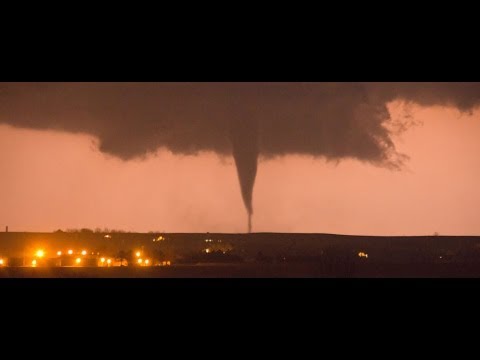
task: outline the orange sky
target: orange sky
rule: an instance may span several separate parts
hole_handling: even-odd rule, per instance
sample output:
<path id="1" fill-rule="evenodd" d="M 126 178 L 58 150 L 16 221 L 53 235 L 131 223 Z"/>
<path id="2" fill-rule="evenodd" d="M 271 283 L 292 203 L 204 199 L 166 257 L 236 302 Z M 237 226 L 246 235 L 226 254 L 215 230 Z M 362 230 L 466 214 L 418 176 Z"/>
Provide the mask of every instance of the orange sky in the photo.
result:
<path id="1" fill-rule="evenodd" d="M 233 160 L 208 153 L 197 156 L 175 156 L 165 150 L 145 160 L 124 161 L 99 153 L 94 137 L 57 132 L 17 129 L 0 124 L 0 226 L 9 225 L 10 231 L 52 231 L 60 228 L 105 227 L 134 231 L 201 232 L 245 232 L 246 217 Z M 470 115 L 448 108 L 423 108 L 411 105 L 408 109 L 420 123 L 394 139 L 399 151 L 411 157 L 403 171 L 393 171 L 350 160 L 336 164 L 309 157 L 289 156 L 260 162 L 254 193 L 253 231 L 299 232 L 321 232 L 351 234 L 396 235 L 453 234 L 480 235 L 480 186 L 480 110 Z M 398 102 L 390 105 L 393 118 L 403 119 L 405 107 Z"/>

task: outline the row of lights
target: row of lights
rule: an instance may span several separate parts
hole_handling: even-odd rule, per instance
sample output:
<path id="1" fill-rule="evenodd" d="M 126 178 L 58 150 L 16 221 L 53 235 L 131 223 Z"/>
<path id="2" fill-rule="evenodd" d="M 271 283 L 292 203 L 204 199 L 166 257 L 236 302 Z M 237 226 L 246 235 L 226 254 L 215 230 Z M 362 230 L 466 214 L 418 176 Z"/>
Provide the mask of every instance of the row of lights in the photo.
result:
<path id="1" fill-rule="evenodd" d="M 205 239 L 204 241 L 207 243 L 211 243 L 214 241 L 211 239 Z M 221 243 L 223 241 L 221 240 L 217 240 L 217 242 Z"/>
<path id="2" fill-rule="evenodd" d="M 151 264 L 149 258 L 144 260 L 140 257 L 142 252 L 138 251 L 134 254 L 138 258 L 137 261 L 138 264 L 147 266 Z M 35 256 L 40 259 L 45 256 L 45 252 L 42 248 L 36 251 Z M 107 259 L 103 257 L 99 260 L 103 266 L 106 262 L 109 267 L 112 262 L 110 258 Z M 33 259 L 31 263 L 32 267 L 37 267 L 37 259 Z M 82 260 L 80 257 L 75 259 L 76 264 L 80 264 Z M 170 261 L 163 261 L 162 265 L 171 265 Z M 68 256 L 73 254 L 73 250 L 68 250 L 67 252 Z M 87 255 L 87 251 L 85 250 L 81 251 L 81 253 L 83 256 Z M 4 259 L 0 259 L 0 266 L 4 266 Z M 57 256 L 61 256 L 63 251 L 57 251 Z"/>
<path id="3" fill-rule="evenodd" d="M 135 254 L 135 255 L 137 258 L 137 262 L 139 265 L 143 265 L 146 266 L 150 265 L 150 261 L 149 259 L 143 260 L 141 257 L 141 252 L 139 251 L 138 250 Z M 166 266 L 170 266 L 171 264 L 171 262 L 169 261 L 163 261 L 161 265 Z"/>
<path id="4" fill-rule="evenodd" d="M 32 267 L 36 267 L 37 264 L 37 260 L 35 259 L 33 259 L 31 263 Z M 76 258 L 75 260 L 76 264 L 80 264 L 82 260 L 81 258 Z"/>
<path id="5" fill-rule="evenodd" d="M 42 249 L 40 249 L 36 251 L 35 256 L 38 258 L 43 258 L 45 255 L 45 251 Z M 35 259 L 33 259 L 31 263 L 32 267 L 36 267 L 37 265 L 37 260 Z M 78 257 L 74 260 L 76 264 L 80 264 L 82 261 L 82 259 Z M 81 253 L 82 256 L 86 256 L 87 255 L 87 251 L 86 250 L 82 250 Z M 73 255 L 73 250 L 69 249 L 67 252 L 68 255 Z M 57 251 L 57 256 L 61 256 L 62 255 L 62 251 Z"/>
<path id="6" fill-rule="evenodd" d="M 37 252 L 35 254 L 36 257 L 41 258 L 45 256 L 45 251 L 41 249 L 39 250 L 37 250 Z M 86 256 L 87 255 L 87 251 L 86 250 L 82 250 L 81 253 L 82 256 Z M 72 255 L 73 254 L 73 250 L 69 249 L 67 252 L 68 255 Z M 57 251 L 57 256 L 62 256 L 62 251 Z"/>
<path id="7" fill-rule="evenodd" d="M 109 267 L 111 265 L 112 261 L 110 258 L 108 259 L 101 257 L 100 261 L 103 266 L 106 262 Z M 137 261 L 139 265 L 145 264 L 145 266 L 147 266 L 151 263 L 149 259 L 144 260 L 140 258 Z M 170 266 L 172 262 L 168 261 L 163 261 L 162 264 L 164 266 Z M 36 267 L 37 265 L 37 261 L 35 258 L 31 263 L 32 267 Z M 76 261 L 75 259 L 76 264 L 80 264 L 82 260 L 81 258 L 76 258 Z M 4 266 L 4 259 L 0 259 L 0 266 Z"/>

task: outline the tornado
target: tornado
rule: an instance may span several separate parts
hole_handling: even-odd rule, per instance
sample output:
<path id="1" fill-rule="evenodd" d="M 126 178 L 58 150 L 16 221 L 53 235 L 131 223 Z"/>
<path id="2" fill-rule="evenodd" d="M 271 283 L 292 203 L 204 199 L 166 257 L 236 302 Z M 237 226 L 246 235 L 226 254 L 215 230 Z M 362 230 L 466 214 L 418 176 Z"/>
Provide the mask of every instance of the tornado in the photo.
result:
<path id="1" fill-rule="evenodd" d="M 305 156 L 336 161 L 351 159 L 399 171 L 408 157 L 398 151 L 395 146 L 393 124 L 388 104 L 394 100 L 426 106 L 451 106 L 464 113 L 480 108 L 480 82 L 462 83 L 415 83 L 411 82 L 395 83 L 271 83 L 265 82 L 247 83 L 103 83 L 14 83 L 0 82 L 0 123 L 17 127 L 49 131 L 53 130 L 89 134 L 97 138 L 99 151 L 126 161 L 154 156 L 159 149 L 166 149 L 176 155 L 199 155 L 206 150 L 222 157 L 233 155 L 239 180 L 241 193 L 248 217 L 248 232 L 252 231 L 253 204 L 252 200 L 259 153 L 265 158 L 290 155 Z M 406 121 L 403 126 L 412 126 Z"/>
<path id="2" fill-rule="evenodd" d="M 252 224 L 253 206 L 252 201 L 254 184 L 257 172 L 257 166 L 259 153 L 258 134 L 258 121 L 254 119 L 245 119 L 241 121 L 230 121 L 230 130 L 232 145 L 233 156 L 235 161 L 242 196 L 248 217 L 248 222 L 247 229 L 250 234 L 252 230 Z"/>

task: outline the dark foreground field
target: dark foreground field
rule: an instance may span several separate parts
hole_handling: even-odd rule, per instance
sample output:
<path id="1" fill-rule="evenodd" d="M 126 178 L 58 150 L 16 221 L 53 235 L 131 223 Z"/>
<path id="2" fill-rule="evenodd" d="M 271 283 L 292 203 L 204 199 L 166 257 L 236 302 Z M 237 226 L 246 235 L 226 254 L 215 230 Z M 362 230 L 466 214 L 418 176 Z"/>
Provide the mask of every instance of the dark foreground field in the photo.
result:
<path id="1" fill-rule="evenodd" d="M 480 265 L 442 264 L 417 265 L 383 264 L 366 264 L 348 272 L 334 270 L 326 272 L 311 264 L 267 264 L 263 265 L 253 264 L 203 264 L 199 265 L 177 265 L 169 267 L 161 267 L 139 268 L 132 267 L 98 268 L 91 267 L 75 268 L 38 268 L 22 267 L 0 268 L 0 278 L 344 278 L 348 277 L 361 278 L 444 278 L 468 277 L 473 278 L 480 277 Z"/>

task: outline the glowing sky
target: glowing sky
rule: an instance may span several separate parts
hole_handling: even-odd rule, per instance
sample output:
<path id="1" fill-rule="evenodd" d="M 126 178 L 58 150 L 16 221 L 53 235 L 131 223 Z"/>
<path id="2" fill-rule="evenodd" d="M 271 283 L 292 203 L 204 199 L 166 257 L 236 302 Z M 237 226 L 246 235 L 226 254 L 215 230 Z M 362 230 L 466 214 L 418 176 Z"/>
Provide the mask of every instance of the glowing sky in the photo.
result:
<path id="1" fill-rule="evenodd" d="M 402 121 L 412 121 L 405 118 L 406 110 L 418 124 L 393 139 L 398 151 L 410 157 L 402 171 L 394 171 L 353 160 L 331 164 L 320 158 L 295 156 L 291 155 L 260 161 L 254 193 L 254 231 L 297 232 L 321 232 L 351 234 L 394 235 L 453 234 L 480 235 L 480 110 L 464 115 L 454 108 L 409 106 L 407 110 L 400 101 L 388 105 L 393 117 Z M 164 150 L 143 160 L 120 160 L 100 152 L 93 136 L 42 130 L 19 129 L 0 124 L 0 226 L 8 225 L 11 231 L 52 231 L 59 228 L 106 227 L 131 231 L 204 232 L 244 232 L 246 228 L 246 215 L 239 188 L 233 158 L 204 152 L 197 156 L 178 156 Z"/>

